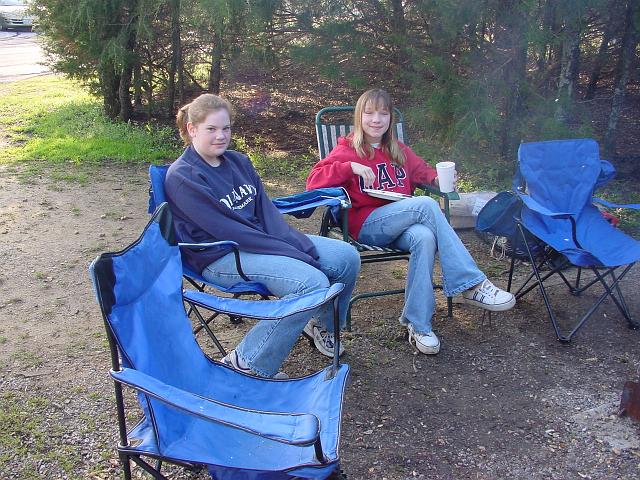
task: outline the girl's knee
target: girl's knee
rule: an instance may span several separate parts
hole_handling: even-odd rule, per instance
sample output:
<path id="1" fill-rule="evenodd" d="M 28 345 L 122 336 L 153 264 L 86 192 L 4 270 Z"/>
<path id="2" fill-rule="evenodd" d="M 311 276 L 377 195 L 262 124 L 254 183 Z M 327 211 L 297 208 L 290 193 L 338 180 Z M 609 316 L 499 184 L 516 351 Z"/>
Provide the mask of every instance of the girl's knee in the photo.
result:
<path id="1" fill-rule="evenodd" d="M 357 250 L 353 245 L 343 242 L 344 246 L 342 252 L 342 258 L 346 264 L 351 265 L 355 267 L 359 270 L 361 261 L 359 252 Z"/>
<path id="2" fill-rule="evenodd" d="M 313 269 L 316 271 L 311 272 L 304 278 L 298 279 L 299 288 L 297 292 L 291 292 L 299 295 L 307 293 L 323 288 L 327 288 L 330 286 L 330 282 L 326 275 L 319 270 Z"/>
<path id="3" fill-rule="evenodd" d="M 415 250 L 416 248 L 425 249 L 436 252 L 436 238 L 431 229 L 424 225 L 420 224 L 415 224 L 408 228 L 405 233 L 406 236 L 409 240 L 410 245 L 409 250 Z"/>
<path id="4" fill-rule="evenodd" d="M 440 212 L 440 203 L 431 197 L 427 196 L 421 196 L 419 197 L 413 197 L 418 200 L 420 207 L 432 211 L 436 210 Z"/>

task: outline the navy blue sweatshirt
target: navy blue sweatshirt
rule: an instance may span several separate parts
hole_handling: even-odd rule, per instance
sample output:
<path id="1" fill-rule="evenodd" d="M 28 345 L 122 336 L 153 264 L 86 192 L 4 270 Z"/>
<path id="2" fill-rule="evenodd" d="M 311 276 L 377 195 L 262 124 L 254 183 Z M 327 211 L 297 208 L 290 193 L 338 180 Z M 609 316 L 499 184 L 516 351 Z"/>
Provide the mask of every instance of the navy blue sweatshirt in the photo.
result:
<path id="1" fill-rule="evenodd" d="M 165 193 L 173 216 L 174 226 L 180 242 L 197 243 L 226 240 L 238 242 L 240 250 L 253 253 L 285 256 L 297 259 L 318 268 L 318 254 L 313 244 L 306 236 L 289 225 L 265 193 L 263 184 L 248 157 L 237 152 L 229 150 L 220 157 L 221 163 L 217 168 L 209 165 L 190 145 L 168 170 L 165 182 Z M 217 248 L 198 250 L 183 248 L 182 254 L 188 265 L 196 272 L 201 272 L 208 265 L 230 252 Z"/>

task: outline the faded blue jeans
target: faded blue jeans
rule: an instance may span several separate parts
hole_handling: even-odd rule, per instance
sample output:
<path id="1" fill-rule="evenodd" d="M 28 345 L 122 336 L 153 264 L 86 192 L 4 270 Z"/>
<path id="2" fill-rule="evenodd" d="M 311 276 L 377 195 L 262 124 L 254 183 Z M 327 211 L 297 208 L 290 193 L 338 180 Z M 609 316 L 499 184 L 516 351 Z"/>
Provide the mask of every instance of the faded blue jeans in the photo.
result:
<path id="1" fill-rule="evenodd" d="M 430 197 L 422 196 L 390 203 L 376 209 L 367 218 L 363 224 L 358 238 L 361 243 L 379 246 L 389 246 L 410 252 L 405 294 L 405 303 L 400 321 L 402 324 L 411 323 L 417 333 L 427 333 L 432 331 L 432 319 L 435 309 L 435 299 L 432 280 L 436 252 L 439 251 L 441 268 L 443 276 L 443 288 L 446 295 L 452 297 L 482 282 L 487 277 L 478 268 L 468 251 L 446 219 L 437 202 Z"/>
<path id="2" fill-rule="evenodd" d="M 355 248 L 343 241 L 308 234 L 309 239 L 314 243 L 319 255 L 320 270 L 300 260 L 284 256 L 258 254 L 240 251 L 242 270 L 253 281 L 259 282 L 266 286 L 275 296 L 280 298 L 304 294 L 340 282 L 346 284 L 338 299 L 340 325 L 344 327 L 348 305 L 360 268 L 360 258 Z M 239 356 L 248 364 L 251 369 L 262 376 L 271 377 L 277 372 L 291 350 L 311 316 L 316 317 L 328 331 L 333 332 L 333 307 L 331 302 L 318 312 L 306 312 L 279 320 L 260 320 L 245 336 L 236 349 Z M 237 272 L 234 255 L 230 253 L 209 265 L 202 272 L 203 277 L 222 286 L 228 287 L 243 280 Z"/>

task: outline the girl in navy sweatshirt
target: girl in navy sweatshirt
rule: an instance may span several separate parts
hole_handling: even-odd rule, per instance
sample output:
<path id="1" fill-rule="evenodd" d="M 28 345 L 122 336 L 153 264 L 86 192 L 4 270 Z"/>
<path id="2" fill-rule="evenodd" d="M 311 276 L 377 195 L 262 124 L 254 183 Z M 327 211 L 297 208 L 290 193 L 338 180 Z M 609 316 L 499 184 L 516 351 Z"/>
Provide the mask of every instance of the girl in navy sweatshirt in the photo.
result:
<path id="1" fill-rule="evenodd" d="M 243 271 L 253 281 L 262 283 L 277 297 L 302 294 L 340 282 L 346 284 L 338 300 L 341 326 L 345 322 L 348 303 L 360 268 L 359 255 L 353 247 L 341 241 L 301 233 L 289 225 L 270 200 L 258 175 L 248 157 L 235 151 L 227 150 L 231 137 L 232 109 L 228 101 L 212 94 L 204 94 L 178 110 L 177 125 L 186 146 L 185 152 L 169 167 L 165 182 L 165 191 L 174 219 L 174 226 L 180 242 L 196 243 L 226 240 L 238 242 Z M 333 358 L 333 319 L 330 307 L 317 319 L 292 317 L 277 321 L 261 321 L 249 331 L 238 346 L 222 360 L 237 369 L 267 377 L 274 376 L 303 331 L 310 336 L 321 353 Z M 189 266 L 211 282 L 227 287 L 243 281 L 237 271 L 233 253 L 216 249 L 195 250 L 183 249 L 183 257 Z"/>

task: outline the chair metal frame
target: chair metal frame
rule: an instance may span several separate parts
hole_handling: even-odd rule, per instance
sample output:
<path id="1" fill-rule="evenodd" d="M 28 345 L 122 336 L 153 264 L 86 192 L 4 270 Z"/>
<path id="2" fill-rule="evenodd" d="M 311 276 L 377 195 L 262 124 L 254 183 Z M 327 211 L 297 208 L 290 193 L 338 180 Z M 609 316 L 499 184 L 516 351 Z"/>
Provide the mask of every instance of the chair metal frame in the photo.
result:
<path id="1" fill-rule="evenodd" d="M 362 264 L 396 261 L 409 261 L 409 252 L 388 247 L 381 247 L 364 244 L 351 237 L 348 232 L 348 209 L 352 208 L 350 204 L 342 207 L 336 216 L 336 209 L 326 208 L 323 214 L 320 230 L 320 236 L 329 236 L 333 233 L 337 237 L 353 245 L 359 251 Z M 324 159 L 337 144 L 339 136 L 345 136 L 353 130 L 353 125 L 346 123 L 323 123 L 323 117 L 333 114 L 352 113 L 356 108 L 352 106 L 329 106 L 318 111 L 315 118 L 316 135 L 320 160 Z M 347 314 L 347 329 L 351 331 L 351 314 L 352 306 L 360 300 L 368 298 L 405 294 L 405 288 L 400 289 L 390 289 L 359 293 L 351 298 Z M 424 194 L 441 198 L 444 205 L 443 209 L 448 222 L 450 219 L 450 200 L 460 200 L 460 195 L 456 192 L 445 193 L 430 185 L 418 185 L 419 190 L 424 190 Z M 398 139 L 403 143 L 407 143 L 407 136 L 404 126 L 404 117 L 398 109 L 394 109 L 394 127 Z M 447 297 L 447 317 L 453 317 L 453 305 L 452 298 Z M 434 289 L 442 289 L 442 285 L 434 283 Z"/>
<path id="2" fill-rule="evenodd" d="M 558 340 L 562 343 L 569 343 L 573 337 L 585 324 L 597 309 L 607 298 L 611 299 L 627 322 L 628 327 L 634 330 L 639 328 L 640 324 L 633 319 L 620 288 L 620 283 L 636 262 L 623 265 L 610 266 L 594 265 L 574 265 L 569 258 L 553 248 L 528 228 L 520 215 L 515 215 L 514 219 L 516 226 L 516 238 L 520 239 L 525 251 L 523 255 L 511 257 L 507 291 L 511 291 L 516 260 L 523 259 L 531 264 L 531 271 L 515 293 L 516 299 L 522 298 L 537 287 L 543 299 L 546 311 Z M 558 317 L 554 311 L 544 281 L 558 275 L 571 294 L 577 297 L 594 285 L 599 284 L 603 287 L 604 291 L 577 321 L 566 332 L 561 328 Z M 520 161 L 521 149 L 519 149 L 519 159 L 513 183 L 514 191 L 530 205 L 533 212 L 545 215 L 550 218 L 570 219 L 572 235 L 571 240 L 578 250 L 583 248 L 577 237 L 577 214 L 550 212 L 542 199 L 530 197 L 526 189 L 526 181 L 520 169 Z M 609 162 L 601 160 L 601 178 L 606 169 L 608 177 L 602 181 L 598 180 L 594 186 L 596 188 L 612 178 L 615 171 Z M 593 278 L 584 282 L 583 270 L 593 273 Z M 575 279 L 571 280 L 568 275 L 568 269 L 575 270 Z M 622 205 L 608 204 L 618 207 L 638 208 L 638 205 Z M 592 202 L 609 203 L 592 196 Z M 548 142 L 570 142 L 574 140 Z M 594 142 L 588 139 L 583 140 L 587 142 Z M 593 148 L 597 149 L 597 143 Z"/>
<path id="3" fill-rule="evenodd" d="M 582 285 L 582 273 L 583 267 L 576 267 L 575 280 L 571 281 L 565 273 L 566 269 L 573 266 L 570 261 L 548 246 L 541 243 L 539 248 L 540 254 L 536 255 L 528 242 L 523 241 L 526 252 L 526 259 L 530 264 L 532 270 L 522 284 L 514 294 L 516 299 L 520 299 L 537 287 L 542 295 L 546 311 L 554 329 L 557 339 L 562 343 L 569 343 L 574 335 L 578 332 L 597 309 L 608 297 L 612 299 L 617 308 L 626 320 L 630 329 L 637 330 L 640 326 L 632 317 L 619 285 L 635 263 L 624 266 L 621 273 L 616 276 L 616 271 L 623 267 L 604 268 L 590 267 L 586 269 L 594 274 L 594 279 Z M 599 282 L 605 290 L 566 334 L 561 328 L 544 285 L 545 281 L 555 275 L 559 276 L 572 295 L 578 297 L 592 286 Z M 531 241 L 530 233 L 523 224 L 521 219 L 516 219 L 517 233 L 521 239 L 527 238 Z M 507 291 L 511 291 L 513 275 L 517 258 L 514 254 L 511 258 Z M 606 277 L 611 275 L 611 283 L 607 283 Z M 600 270 L 605 270 L 603 275 Z M 557 260 L 560 255 L 561 261 Z"/>
<path id="4" fill-rule="evenodd" d="M 315 414 L 309 413 L 276 410 L 254 409 L 228 403 L 180 389 L 137 368 L 134 358 L 142 353 L 131 352 L 139 344 L 123 335 L 124 329 L 130 329 L 129 323 L 136 323 L 135 315 L 144 310 L 132 308 L 135 313 L 125 317 L 120 306 L 116 323 L 112 323 L 111 315 L 119 301 L 114 287 L 122 273 L 113 269 L 112 265 L 118 257 L 126 256 L 140 244 L 150 228 L 154 228 L 170 248 L 179 245 L 174 242 L 169 209 L 165 203 L 157 209 L 138 240 L 119 252 L 102 254 L 93 261 L 89 269 L 105 325 L 112 365 L 110 373 L 114 381 L 119 437 L 117 449 L 125 480 L 131 480 L 131 461 L 156 479 L 168 479 L 161 471 L 164 462 L 196 471 L 207 465 L 195 460 L 163 455 L 163 445 L 172 446 L 172 442 L 160 442 L 160 432 L 154 412 L 153 400 L 210 424 L 243 431 L 253 436 L 293 447 L 313 447 L 316 462 L 299 465 L 302 469 L 314 468 L 322 472 L 322 479 L 339 475 L 339 456 L 328 458 L 323 449 L 320 433 L 327 428 L 339 436 L 340 415 L 331 417 L 331 421 L 337 425 L 322 425 Z M 217 297 L 190 289 L 191 300 L 206 308 L 226 314 L 244 316 L 260 320 L 271 320 L 299 312 L 318 308 L 330 301 L 333 306 L 336 348 L 339 348 L 340 337 L 338 323 L 337 297 L 343 287 L 342 283 L 298 297 L 294 306 L 290 300 L 273 300 L 266 302 L 254 302 L 237 299 Z M 338 355 L 334 357 L 329 367 L 310 375 L 289 380 L 260 379 L 238 372 L 204 355 L 203 361 L 211 363 L 212 368 L 228 371 L 223 375 L 254 383 L 263 383 L 288 392 L 294 386 L 313 388 L 317 385 L 336 396 L 340 412 L 344 390 L 349 374 L 349 365 L 340 364 Z M 123 387 L 130 387 L 138 392 L 138 399 L 145 415 L 129 429 Z M 292 416 L 299 420 L 289 426 L 277 419 Z M 217 463 L 212 468 L 237 470 Z M 192 432 L 182 440 L 190 444 Z M 247 478 L 245 473 L 239 472 L 237 478 Z M 324 402 L 320 408 L 330 408 Z M 171 271 L 165 267 L 162 272 Z M 167 298 L 173 295 L 167 291 Z M 194 341 L 193 348 L 199 348 Z M 149 460 L 156 460 L 153 466 Z"/>

